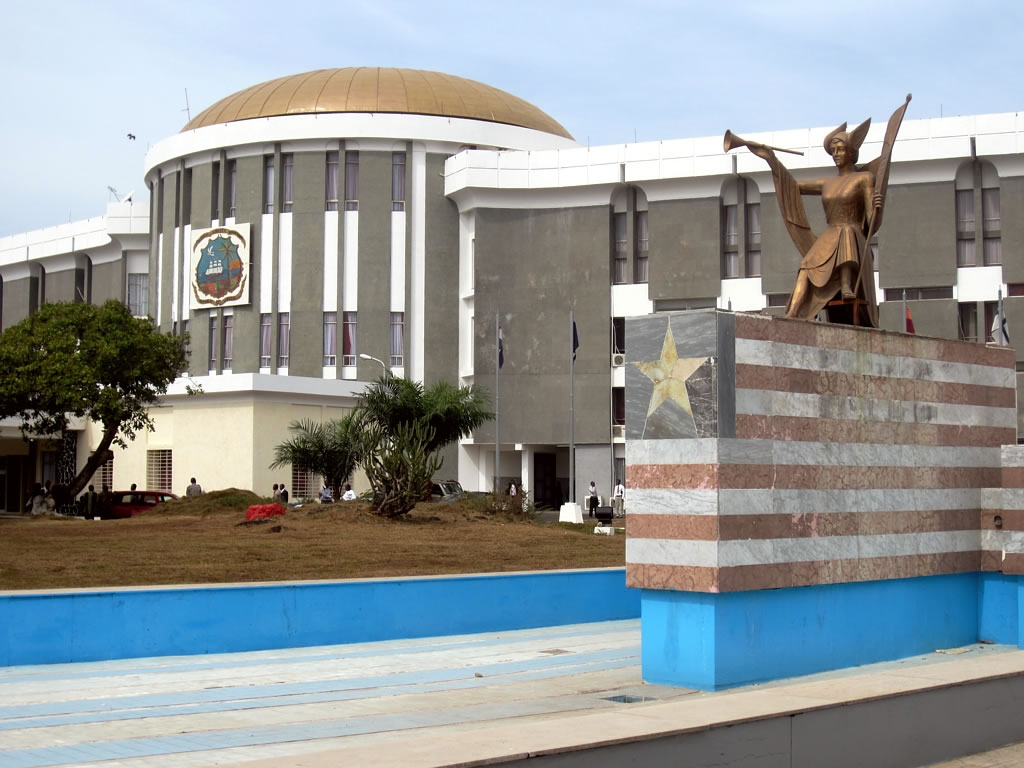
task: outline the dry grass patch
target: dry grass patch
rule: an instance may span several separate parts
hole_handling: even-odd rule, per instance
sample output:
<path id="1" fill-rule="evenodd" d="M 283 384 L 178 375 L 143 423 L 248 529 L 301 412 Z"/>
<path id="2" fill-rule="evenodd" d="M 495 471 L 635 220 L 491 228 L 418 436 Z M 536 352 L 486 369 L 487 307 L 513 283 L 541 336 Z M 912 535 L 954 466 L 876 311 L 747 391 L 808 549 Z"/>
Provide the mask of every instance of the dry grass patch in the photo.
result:
<path id="1" fill-rule="evenodd" d="M 367 505 L 357 502 L 306 506 L 289 510 L 285 516 L 252 523 L 243 522 L 246 507 L 265 500 L 247 491 L 231 489 L 173 501 L 130 519 L 105 521 L 53 518 L 0 520 L 0 589 L 26 589 L 323 579 L 618 566 L 624 563 L 625 537 L 594 536 L 591 527 L 503 520 L 484 515 L 468 504 L 420 504 L 405 520 L 391 521 L 376 517 Z"/>

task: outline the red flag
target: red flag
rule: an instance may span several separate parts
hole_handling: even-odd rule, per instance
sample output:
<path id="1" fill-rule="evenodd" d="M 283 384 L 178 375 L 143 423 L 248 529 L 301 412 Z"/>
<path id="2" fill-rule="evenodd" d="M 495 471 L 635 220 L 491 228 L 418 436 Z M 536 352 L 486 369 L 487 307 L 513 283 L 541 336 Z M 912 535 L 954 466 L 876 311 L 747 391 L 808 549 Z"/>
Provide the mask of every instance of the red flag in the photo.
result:
<path id="1" fill-rule="evenodd" d="M 905 332 L 912 334 L 916 334 L 916 333 L 911 313 L 909 306 L 906 310 L 905 325 Z"/>

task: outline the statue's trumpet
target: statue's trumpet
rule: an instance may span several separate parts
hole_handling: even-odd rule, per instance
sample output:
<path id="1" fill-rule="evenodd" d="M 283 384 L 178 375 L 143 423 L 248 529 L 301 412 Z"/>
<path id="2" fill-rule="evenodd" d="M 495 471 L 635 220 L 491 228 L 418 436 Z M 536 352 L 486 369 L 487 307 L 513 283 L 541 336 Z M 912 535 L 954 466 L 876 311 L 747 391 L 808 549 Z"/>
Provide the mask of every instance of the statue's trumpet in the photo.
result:
<path id="1" fill-rule="evenodd" d="M 767 145 L 752 141 L 745 140 L 726 129 L 723 140 L 724 151 L 728 152 L 735 148 L 744 147 L 762 147 L 771 150 L 799 155 L 803 156 L 804 152 Z"/>

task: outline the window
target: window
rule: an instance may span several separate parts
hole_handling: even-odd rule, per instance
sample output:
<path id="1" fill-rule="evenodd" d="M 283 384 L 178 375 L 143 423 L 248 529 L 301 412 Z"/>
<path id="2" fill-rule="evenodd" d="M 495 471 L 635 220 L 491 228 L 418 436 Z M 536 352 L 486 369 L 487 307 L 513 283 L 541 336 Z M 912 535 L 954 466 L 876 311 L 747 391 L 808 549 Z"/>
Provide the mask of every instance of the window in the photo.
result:
<path id="1" fill-rule="evenodd" d="M 957 189 L 955 198 L 957 222 L 957 267 L 976 266 L 975 240 L 974 189 Z"/>
<path id="2" fill-rule="evenodd" d="M 358 151 L 345 151 L 345 211 L 354 211 L 358 210 L 359 171 L 359 155 Z"/>
<path id="3" fill-rule="evenodd" d="M 148 490 L 165 491 L 170 492 L 172 488 L 172 451 L 169 449 L 147 450 L 146 486 Z"/>
<path id="4" fill-rule="evenodd" d="M 323 312 L 323 366 L 336 366 L 337 334 L 337 312 Z"/>
<path id="5" fill-rule="evenodd" d="M 112 456 L 98 468 L 89 482 L 98 490 L 105 489 L 113 489 L 113 468 L 114 460 Z"/>
<path id="6" fill-rule="evenodd" d="M 788 305 L 790 294 L 767 294 L 767 307 L 785 307 Z"/>
<path id="7" fill-rule="evenodd" d="M 279 314 L 278 353 L 278 360 L 277 364 L 279 368 L 287 368 L 289 364 L 290 336 L 290 315 L 286 311 Z"/>
<path id="8" fill-rule="evenodd" d="M 266 214 L 274 213 L 275 185 L 274 160 L 273 156 L 264 156 L 263 198 L 264 202 L 263 212 Z"/>
<path id="9" fill-rule="evenodd" d="M 292 465 L 291 478 L 291 498 L 297 501 L 301 499 L 316 499 L 319 488 L 317 483 L 318 477 L 312 473 L 303 468 Z"/>
<path id="10" fill-rule="evenodd" d="M 905 292 L 907 300 L 951 299 L 953 296 L 953 290 L 951 286 L 940 286 L 936 287 L 916 287 L 885 289 L 884 293 L 885 301 L 902 301 Z"/>
<path id="11" fill-rule="evenodd" d="M 612 390 L 612 424 L 616 426 L 625 425 L 626 421 L 625 402 L 625 389 L 622 387 L 614 387 Z"/>
<path id="12" fill-rule="evenodd" d="M 983 188 L 982 192 L 983 238 L 983 264 L 987 266 L 1001 264 L 1001 235 L 1000 192 L 999 188 Z"/>
<path id="13" fill-rule="evenodd" d="M 281 155 L 282 177 L 282 191 L 281 212 L 291 212 L 293 207 L 294 187 L 294 174 L 293 155 L 290 153 Z"/>
<path id="14" fill-rule="evenodd" d="M 211 313 L 209 320 L 209 370 L 215 370 L 217 367 L 217 320 L 215 315 Z"/>
<path id="15" fill-rule="evenodd" d="M 227 188 L 228 213 L 229 217 L 236 217 L 237 178 L 237 165 L 235 160 L 229 160 L 227 166 Z"/>
<path id="16" fill-rule="evenodd" d="M 404 312 L 392 312 L 390 315 L 390 365 L 393 367 L 402 367 L 404 364 Z"/>
<path id="17" fill-rule="evenodd" d="M 220 162 L 212 162 L 212 168 L 211 191 L 211 220 L 219 220 L 220 216 L 220 200 L 219 196 L 220 192 Z"/>
<path id="18" fill-rule="evenodd" d="M 625 212 L 613 214 L 614 261 L 614 284 L 624 284 L 628 282 L 626 273 L 627 269 L 627 221 Z"/>
<path id="19" fill-rule="evenodd" d="M 260 367 L 265 368 L 269 368 L 271 364 L 271 313 L 261 313 L 260 318 Z"/>
<path id="20" fill-rule="evenodd" d="M 635 220 L 636 228 L 636 251 L 634 255 L 634 283 L 648 283 L 648 211 L 637 211 Z"/>
<path id="21" fill-rule="evenodd" d="M 959 339 L 967 341 L 978 341 L 978 330 L 977 305 L 972 302 L 970 303 L 962 303 L 958 305 L 959 315 Z"/>
<path id="22" fill-rule="evenodd" d="M 223 370 L 229 371 L 232 367 L 233 335 L 233 316 L 227 314 L 223 320 L 223 324 L 224 328 L 222 366 Z"/>
<path id="23" fill-rule="evenodd" d="M 612 332 L 613 346 L 612 353 L 620 354 L 625 352 L 625 317 L 614 317 L 612 320 L 613 327 Z"/>
<path id="24" fill-rule="evenodd" d="M 746 221 L 745 277 L 756 277 L 761 276 L 761 242 L 760 203 L 749 203 L 745 205 Z"/>
<path id="25" fill-rule="evenodd" d="M 128 306 L 132 315 L 138 317 L 143 317 L 148 315 L 149 276 L 147 273 L 129 273 L 127 277 L 128 301 L 127 299 Z"/>
<path id="26" fill-rule="evenodd" d="M 984 302 L 984 323 L 981 329 L 981 335 L 984 336 L 984 341 L 990 342 L 994 340 L 992 332 L 998 310 L 998 302 Z"/>
<path id="27" fill-rule="evenodd" d="M 405 205 L 406 156 L 404 152 L 392 152 L 392 187 L 393 211 L 405 211 Z"/>
<path id="28" fill-rule="evenodd" d="M 188 225 L 191 221 L 191 201 L 192 179 L 192 168 L 187 168 L 184 172 L 183 180 L 182 201 L 182 220 L 183 225 Z"/>
<path id="29" fill-rule="evenodd" d="M 343 312 L 343 366 L 355 366 L 358 353 L 356 341 L 357 321 L 357 312 Z"/>
<path id="30" fill-rule="evenodd" d="M 723 210 L 723 278 L 736 278 L 741 276 L 738 245 L 739 241 L 737 205 L 724 205 Z"/>
<path id="31" fill-rule="evenodd" d="M 325 202 L 325 210 L 330 211 L 338 211 L 339 173 L 339 151 L 328 151 L 326 157 L 326 179 Z"/>

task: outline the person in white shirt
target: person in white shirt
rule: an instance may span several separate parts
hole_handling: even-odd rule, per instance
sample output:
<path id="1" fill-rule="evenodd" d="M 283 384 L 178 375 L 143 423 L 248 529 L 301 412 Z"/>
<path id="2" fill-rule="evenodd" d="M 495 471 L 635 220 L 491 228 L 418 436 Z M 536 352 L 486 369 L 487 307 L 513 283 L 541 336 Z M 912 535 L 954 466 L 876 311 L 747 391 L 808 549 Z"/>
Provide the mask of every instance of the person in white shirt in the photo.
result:
<path id="1" fill-rule="evenodd" d="M 613 494 L 613 498 L 612 502 L 614 515 L 618 517 L 624 516 L 624 486 L 620 478 L 616 483 Z"/>
<path id="2" fill-rule="evenodd" d="M 599 504 L 599 499 L 596 485 L 594 481 L 591 480 L 588 491 L 588 505 L 589 517 L 594 517 L 597 508 Z"/>
<path id="3" fill-rule="evenodd" d="M 352 488 L 350 484 L 345 484 L 345 490 L 342 496 L 342 501 L 351 501 L 356 500 L 356 495 Z"/>

